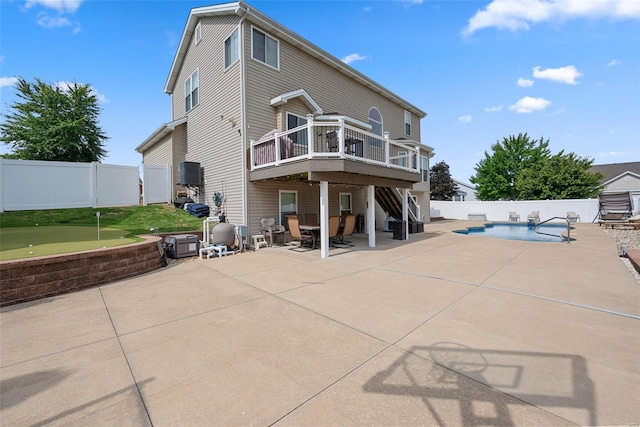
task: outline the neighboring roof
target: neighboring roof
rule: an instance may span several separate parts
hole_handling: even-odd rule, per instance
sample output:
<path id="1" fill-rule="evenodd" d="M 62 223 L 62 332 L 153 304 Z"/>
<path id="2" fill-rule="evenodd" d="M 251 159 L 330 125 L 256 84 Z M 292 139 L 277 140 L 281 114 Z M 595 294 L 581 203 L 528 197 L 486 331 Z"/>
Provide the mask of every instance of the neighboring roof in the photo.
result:
<path id="1" fill-rule="evenodd" d="M 377 83 L 337 58 L 288 29 L 245 3 L 241 1 L 191 9 L 165 86 L 165 92 L 171 94 L 174 87 L 190 42 L 199 18 L 212 16 L 237 15 L 257 24 L 263 29 L 284 40 L 308 54 L 330 66 L 378 93 L 392 100 L 406 109 L 422 118 L 426 116 L 425 112 Z"/>
<path id="2" fill-rule="evenodd" d="M 142 153 L 175 129 L 178 126 L 188 121 L 186 116 L 179 119 L 166 123 L 162 125 L 147 138 L 137 147 L 136 147 L 135 151 Z"/>
<path id="3" fill-rule="evenodd" d="M 618 163 L 597 165 L 593 165 L 588 171 L 594 173 L 598 172 L 602 173 L 605 177 L 601 180 L 601 184 L 605 184 L 613 180 L 628 172 L 636 175 L 640 177 L 640 162 L 628 162 L 624 163 Z"/>
<path id="4" fill-rule="evenodd" d="M 453 179 L 453 181 L 457 184 L 461 186 L 463 186 L 470 189 L 476 190 L 476 188 L 474 185 L 463 182 Z"/>

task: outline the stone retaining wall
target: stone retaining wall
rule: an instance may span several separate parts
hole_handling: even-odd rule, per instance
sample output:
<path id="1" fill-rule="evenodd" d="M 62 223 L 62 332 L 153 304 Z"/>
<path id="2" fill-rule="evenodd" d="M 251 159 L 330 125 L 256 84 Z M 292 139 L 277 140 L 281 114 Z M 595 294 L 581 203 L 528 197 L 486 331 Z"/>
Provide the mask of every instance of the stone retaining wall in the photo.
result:
<path id="1" fill-rule="evenodd" d="M 0 307 L 38 299 L 78 290 L 123 279 L 152 271 L 161 267 L 161 258 L 157 243 L 160 237 L 148 236 L 141 236 L 145 241 L 130 245 L 70 254 L 0 262 Z"/>

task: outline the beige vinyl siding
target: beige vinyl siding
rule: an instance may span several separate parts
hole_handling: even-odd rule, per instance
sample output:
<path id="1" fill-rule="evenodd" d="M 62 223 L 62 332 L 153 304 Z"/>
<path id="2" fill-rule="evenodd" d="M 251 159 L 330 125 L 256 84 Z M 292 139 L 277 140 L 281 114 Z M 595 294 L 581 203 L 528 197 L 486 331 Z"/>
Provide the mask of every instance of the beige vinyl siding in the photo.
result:
<path id="1" fill-rule="evenodd" d="M 311 186 L 306 183 L 271 182 L 259 182 L 251 183 L 249 189 L 249 230 L 251 234 L 260 233 L 260 219 L 273 217 L 279 222 L 279 190 L 298 191 L 298 214 L 316 213 L 320 220 L 319 187 L 316 182 Z M 347 192 L 352 193 L 352 208 L 354 214 L 366 215 L 366 192 L 364 187 L 359 188 L 353 187 L 348 189 L 343 186 L 329 186 L 329 216 L 340 215 L 339 194 Z"/>
<path id="2" fill-rule="evenodd" d="M 185 188 L 183 187 L 178 187 L 176 184 L 180 183 L 180 177 L 179 164 L 186 160 L 187 141 L 186 140 L 187 124 L 183 124 L 178 126 L 173 130 L 172 135 L 172 180 L 173 178 L 172 187 L 174 193 Z"/>
<path id="3" fill-rule="evenodd" d="M 240 108 L 240 63 L 237 62 L 225 70 L 224 63 L 224 42 L 238 26 L 239 17 L 235 16 L 223 16 L 201 18 L 201 29 L 202 39 L 197 46 L 190 42 L 172 97 L 174 119 L 184 116 L 184 80 L 198 68 L 199 74 L 199 104 L 187 113 L 188 119 L 186 130 L 186 149 L 184 160 L 188 161 L 199 162 L 204 170 L 204 185 L 198 201 L 212 206 L 214 192 L 218 191 L 223 192 L 226 199 L 225 209 L 229 222 L 241 225 L 243 216 L 242 191 L 243 154 L 241 113 Z"/>
<path id="4" fill-rule="evenodd" d="M 143 152 L 143 163 L 149 165 L 172 165 L 172 139 L 170 133 L 163 138 L 148 149 Z"/>
<path id="5" fill-rule="evenodd" d="M 276 70 L 252 59 L 247 60 L 247 113 L 249 129 L 249 138 L 256 139 L 264 133 L 277 125 L 275 110 L 270 104 L 270 99 L 280 94 L 303 88 L 318 103 L 325 113 L 336 112 L 368 123 L 368 112 L 371 107 L 378 108 L 383 117 L 385 131 L 389 131 L 392 139 L 405 137 L 404 130 L 404 108 L 343 74 L 280 39 L 280 70 Z M 420 141 L 419 118 L 412 113 L 412 139 Z M 245 46 L 247 54 L 250 58 L 250 47 L 251 25 L 245 25 Z M 286 103 L 281 109 L 288 108 Z"/>

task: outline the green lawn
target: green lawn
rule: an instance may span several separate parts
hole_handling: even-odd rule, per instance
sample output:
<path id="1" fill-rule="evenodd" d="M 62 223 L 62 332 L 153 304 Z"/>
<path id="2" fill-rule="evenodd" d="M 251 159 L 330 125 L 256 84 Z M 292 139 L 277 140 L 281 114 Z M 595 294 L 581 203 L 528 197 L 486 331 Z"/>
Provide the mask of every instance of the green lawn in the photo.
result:
<path id="1" fill-rule="evenodd" d="M 135 236 L 150 233 L 150 228 L 157 228 L 160 233 L 193 231 L 201 230 L 203 218 L 197 218 L 171 205 L 151 205 L 116 208 L 87 208 L 8 212 L 0 213 L 0 260 L 4 260 L 81 251 L 121 245 L 139 241 Z M 98 232 L 96 212 L 100 211 L 100 240 L 98 240 Z"/>

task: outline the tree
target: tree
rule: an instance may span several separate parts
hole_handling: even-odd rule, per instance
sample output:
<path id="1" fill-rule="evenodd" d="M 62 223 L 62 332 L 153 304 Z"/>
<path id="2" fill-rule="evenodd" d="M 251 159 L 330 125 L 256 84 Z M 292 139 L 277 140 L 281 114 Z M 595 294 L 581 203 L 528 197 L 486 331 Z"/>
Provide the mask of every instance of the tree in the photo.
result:
<path id="1" fill-rule="evenodd" d="M 493 151 L 491 155 L 485 151 L 485 158 L 475 166 L 476 174 L 469 179 L 477 187 L 476 197 L 480 200 L 516 200 L 520 198 L 516 186 L 516 180 L 519 173 L 523 170 L 535 167 L 541 160 L 549 156 L 550 152 L 548 148 L 549 141 L 542 138 L 533 141 L 526 133 L 516 136 L 512 135 L 490 146 Z"/>
<path id="2" fill-rule="evenodd" d="M 451 177 L 448 164 L 442 160 L 441 162 L 437 163 L 431 167 L 429 174 L 431 198 L 435 200 L 452 200 L 457 193 L 458 187 Z"/>
<path id="3" fill-rule="evenodd" d="M 516 186 L 519 198 L 528 200 L 563 199 L 576 199 L 596 197 L 601 189 L 599 182 L 603 177 L 600 173 L 595 174 L 588 171 L 592 164 L 593 159 L 582 158 L 573 153 L 564 154 L 561 150 L 558 154 L 541 160 L 540 164 L 533 168 L 526 169 L 521 171 L 516 181 Z"/>
<path id="4" fill-rule="evenodd" d="M 100 111 L 96 94 L 89 85 L 74 83 L 65 88 L 48 84 L 39 79 L 32 83 L 27 82 L 24 78 L 19 78 L 16 84 L 17 94 L 19 100 L 9 107 L 12 111 L 0 126 L 0 140 L 12 146 L 12 153 L 4 157 L 29 160 L 68 161 L 83 162 L 100 161 L 106 154 L 104 143 L 108 138 L 98 125 L 98 118 Z"/>

